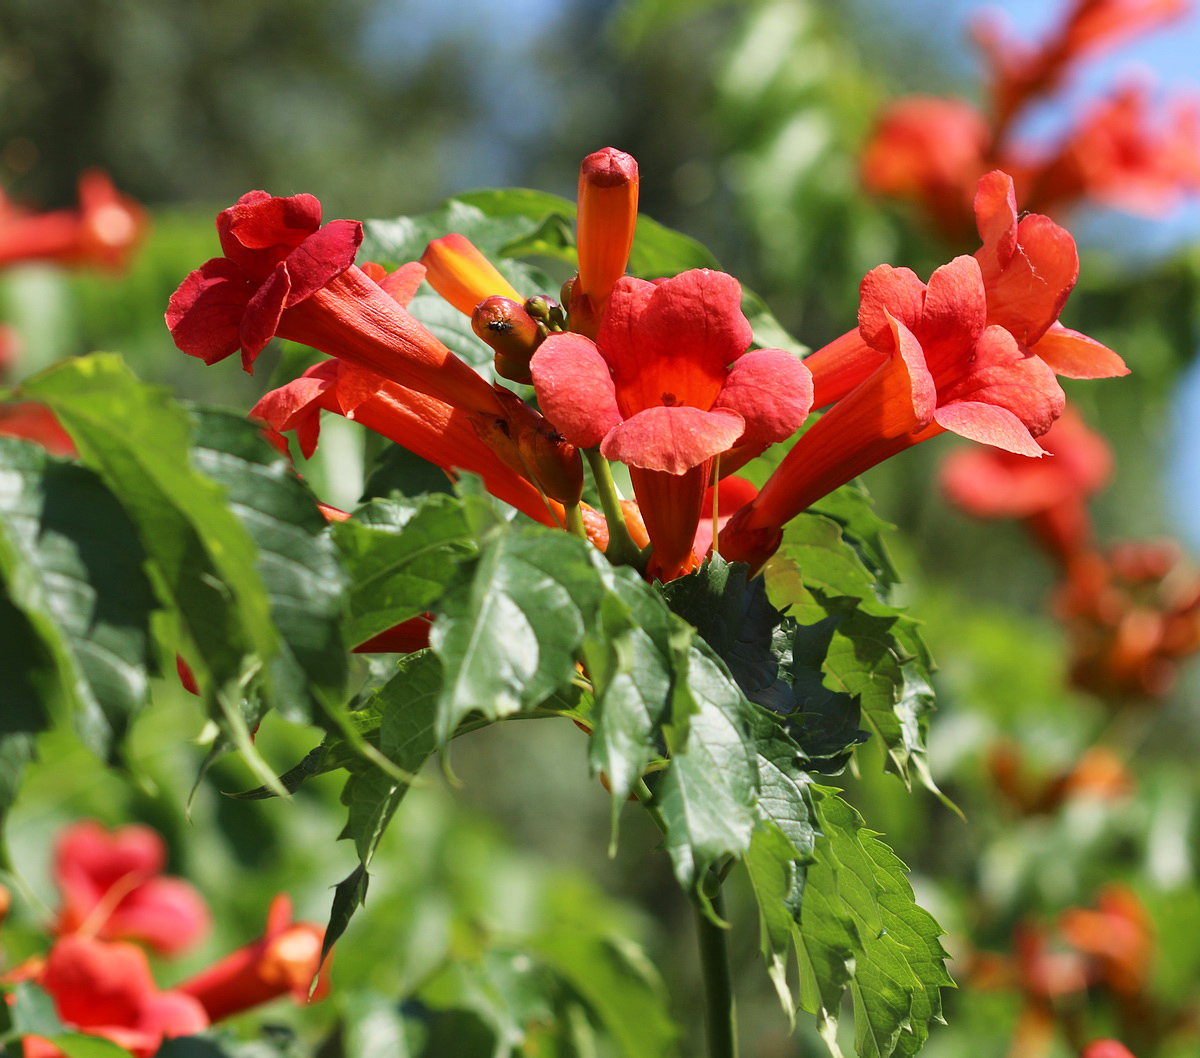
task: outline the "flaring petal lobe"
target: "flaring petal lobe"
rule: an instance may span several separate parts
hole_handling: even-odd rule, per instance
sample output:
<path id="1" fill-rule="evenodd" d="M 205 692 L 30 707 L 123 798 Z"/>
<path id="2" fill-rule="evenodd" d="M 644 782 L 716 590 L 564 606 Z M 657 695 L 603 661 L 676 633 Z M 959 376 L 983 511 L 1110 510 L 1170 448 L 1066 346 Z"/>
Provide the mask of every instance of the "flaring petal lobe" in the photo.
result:
<path id="1" fill-rule="evenodd" d="M 986 258 L 998 268 L 1005 266 L 1017 248 L 1017 206 L 1013 178 L 1003 171 L 995 170 L 980 178 L 974 203 L 978 233 L 984 244 L 979 254 Z"/>
<path id="2" fill-rule="evenodd" d="M 868 272 L 860 284 L 859 330 L 864 341 L 871 347 L 889 351 L 892 337 L 889 316 L 911 330 L 917 327 L 924 311 L 926 286 L 911 269 L 880 265 Z"/>
<path id="3" fill-rule="evenodd" d="M 240 324 L 253 289 L 238 266 L 225 258 L 214 258 L 189 274 L 170 298 L 165 318 L 173 339 L 182 351 L 212 365 L 240 349 Z"/>
<path id="4" fill-rule="evenodd" d="M 1032 438 L 1044 434 L 1061 414 L 1065 405 L 1065 397 L 1052 370 L 1037 357 L 1022 350 L 1009 332 L 1000 326 L 990 326 L 978 342 L 970 372 L 939 393 L 939 404 L 946 405 L 958 401 L 981 402 L 1008 410 L 1022 423 Z M 1040 449 L 1030 454 L 1039 455 Z"/>
<path id="5" fill-rule="evenodd" d="M 955 401 L 938 408 L 934 417 L 938 425 L 963 437 L 1025 456 L 1039 457 L 1045 454 L 1020 418 L 1006 408 L 980 401 Z"/>
<path id="6" fill-rule="evenodd" d="M 786 351 L 774 349 L 749 351 L 735 361 L 713 408 L 737 412 L 745 421 L 745 431 L 739 443 L 757 442 L 776 443 L 786 439 L 802 425 L 812 407 L 813 395 L 813 377 L 805 363 Z"/>
<path id="7" fill-rule="evenodd" d="M 615 426 L 601 443 L 601 454 L 606 458 L 644 469 L 680 475 L 732 446 L 743 432 L 744 420 L 737 412 L 721 410 L 706 411 L 688 406 L 660 407 L 643 410 Z"/>
<path id="8" fill-rule="evenodd" d="M 240 325 L 240 344 L 243 351 L 243 367 L 252 374 L 254 360 L 275 334 L 291 289 L 290 278 L 285 264 L 280 262 L 273 273 L 258 289 L 250 299 Z"/>
<path id="9" fill-rule="evenodd" d="M 1046 362 L 1056 374 L 1072 379 L 1093 379 L 1124 376 L 1129 373 L 1129 369 L 1121 357 L 1106 346 L 1084 334 L 1055 322 L 1034 345 L 1030 346 L 1030 351 Z"/>
<path id="10" fill-rule="evenodd" d="M 331 222 L 308 237 L 287 256 L 286 264 L 291 285 L 287 303 L 290 307 L 323 287 L 333 278 L 343 272 L 353 264 L 363 237 L 362 225 L 359 221 L 337 220 Z"/>
<path id="11" fill-rule="evenodd" d="M 928 284 L 922 316 L 917 327 L 912 328 L 921 341 L 930 370 L 937 376 L 944 362 L 959 358 L 974 344 L 983 332 L 987 322 L 987 305 L 982 276 L 977 262 L 971 256 L 961 256 L 934 271 Z"/>
<path id="12" fill-rule="evenodd" d="M 553 334 L 539 346 L 529 365 L 542 413 L 571 444 L 584 448 L 596 446 L 621 420 L 609 366 L 593 342 L 579 334 Z"/>

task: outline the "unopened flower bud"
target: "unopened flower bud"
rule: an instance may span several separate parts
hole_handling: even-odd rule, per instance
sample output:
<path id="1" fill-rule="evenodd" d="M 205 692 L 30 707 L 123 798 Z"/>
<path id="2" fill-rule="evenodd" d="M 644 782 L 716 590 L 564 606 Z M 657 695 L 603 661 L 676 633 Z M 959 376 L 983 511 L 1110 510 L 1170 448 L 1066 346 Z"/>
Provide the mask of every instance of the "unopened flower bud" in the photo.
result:
<path id="1" fill-rule="evenodd" d="M 498 386 L 496 392 L 507 414 L 505 419 L 497 420 L 492 429 L 480 430 L 480 437 L 511 467 L 534 481 L 549 498 L 567 506 L 579 503 L 583 487 L 582 459 L 577 448 L 571 444 L 538 412 L 514 394 Z"/>
<path id="2" fill-rule="evenodd" d="M 606 301 L 614 284 L 625 273 L 633 242 L 637 216 L 639 181 L 637 163 L 631 156 L 610 146 L 588 156 L 582 161 L 578 189 L 577 239 L 579 266 L 579 276 L 571 298 L 572 329 L 593 337 Z"/>
<path id="3" fill-rule="evenodd" d="M 469 317 L 480 302 L 494 295 L 506 297 L 518 303 L 522 301 L 521 296 L 495 267 L 470 241 L 460 234 L 453 233 L 431 241 L 427 246 L 420 260 L 426 269 L 426 280 L 447 302 Z"/>
<path id="4" fill-rule="evenodd" d="M 522 305 L 506 297 L 494 296 L 479 302 L 472 315 L 472 330 L 496 353 L 494 362 L 497 373 L 510 380 L 529 384 L 532 380 L 529 369 L 529 361 L 546 333 Z"/>
<path id="5" fill-rule="evenodd" d="M 544 295 L 538 294 L 527 299 L 524 305 L 525 310 L 536 320 L 540 323 L 547 332 L 560 332 L 566 330 L 567 318 L 561 304 Z"/>

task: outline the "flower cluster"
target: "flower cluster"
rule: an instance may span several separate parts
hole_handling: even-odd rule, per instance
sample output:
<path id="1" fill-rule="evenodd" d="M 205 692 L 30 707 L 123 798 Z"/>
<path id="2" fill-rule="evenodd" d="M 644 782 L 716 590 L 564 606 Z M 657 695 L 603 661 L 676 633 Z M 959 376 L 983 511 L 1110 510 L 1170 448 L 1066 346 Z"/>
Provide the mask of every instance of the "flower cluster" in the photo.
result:
<path id="1" fill-rule="evenodd" d="M 305 455 L 317 445 L 321 410 L 353 418 L 455 475 L 477 473 L 491 492 L 537 521 L 584 535 L 616 561 L 634 565 L 664 581 L 695 568 L 711 549 L 758 570 L 779 545 L 784 524 L 816 500 L 886 458 L 947 430 L 1019 455 L 1041 454 L 1037 441 L 1062 413 L 1064 399 L 1055 375 L 1098 379 L 1127 371 L 1114 352 L 1057 322 L 1079 273 L 1072 236 L 1042 215 L 1018 216 L 1012 178 L 996 171 L 979 180 L 974 209 L 982 245 L 974 255 L 955 258 L 924 282 L 908 269 L 881 265 L 863 279 L 858 327 L 803 361 L 788 350 L 757 348 L 735 278 L 704 268 L 650 281 L 625 275 L 636 226 L 639 177 L 634 159 L 610 147 L 585 158 L 580 171 L 577 232 L 579 273 L 563 287 L 562 304 L 538 292 L 520 292 L 460 233 L 433 240 L 422 257 L 391 273 L 375 264 L 354 265 L 362 226 L 350 220 L 321 224 L 320 206 L 310 195 L 282 199 L 252 191 L 216 219 L 223 253 L 189 275 L 171 300 L 166 319 L 178 348 L 211 364 L 240 350 L 247 370 L 273 334 L 293 339 L 330 355 L 294 381 L 265 395 L 251 414 L 276 431 L 294 431 Z M 422 279 L 471 320 L 473 330 L 494 352 L 498 376 L 532 383 L 537 409 L 500 383 L 489 383 L 426 330 L 404 307 Z M 828 409 L 794 445 L 759 493 L 729 476 L 751 458 L 796 434 L 814 407 Z M 627 466 L 636 510 L 615 493 L 609 460 Z M 582 455 L 589 460 L 599 511 L 582 502 Z"/>
<path id="2" fill-rule="evenodd" d="M 263 936 L 172 988 L 159 989 L 143 944 L 161 957 L 179 956 L 203 940 L 211 925 L 208 908 L 199 893 L 185 880 L 163 874 L 165 847 L 160 835 L 146 826 L 128 825 L 111 832 L 95 821 L 82 821 L 67 828 L 58 838 L 52 871 L 62 899 L 51 929 L 55 939 L 44 956 L 34 956 L 0 975 L 0 985 L 30 980 L 52 997 L 58 1017 L 69 1030 L 112 1040 L 138 1058 L 152 1058 L 166 1038 L 196 1034 L 216 1021 L 285 994 L 306 1003 L 319 963 L 324 931 L 311 923 L 291 921 L 291 900 L 282 894 L 272 902 Z M 22 1039 L 25 1058 L 61 1058 L 62 1052 L 48 1039 L 30 1034 Z M 328 991 L 327 973 L 323 973 L 316 996 Z"/>
<path id="3" fill-rule="evenodd" d="M 1025 45 L 1010 36 L 994 15 L 979 20 L 974 31 L 987 66 L 988 115 L 963 100 L 924 96 L 903 97 L 883 110 L 863 151 L 860 168 L 868 191 L 914 200 L 932 225 L 957 242 L 970 232 L 970 199 L 978 177 L 997 167 L 1013 175 L 1023 208 L 1054 214 L 1085 199 L 1156 215 L 1171 207 L 1184 195 L 1200 191 L 1200 97 L 1180 94 L 1164 105 L 1155 101 L 1146 83 L 1127 82 L 1092 107 L 1053 145 L 1038 148 L 1015 137 L 1024 116 L 1067 84 L 1084 61 L 1136 34 L 1164 24 L 1187 12 L 1187 0 L 1072 0 L 1061 22 L 1037 45 Z"/>
<path id="4" fill-rule="evenodd" d="M 1072 685 L 1095 695 L 1115 709 L 1128 704 L 1160 699 L 1174 687 L 1180 662 L 1200 649 L 1200 573 L 1188 562 L 1177 545 L 1169 541 L 1130 541 L 1106 547 L 1095 541 L 1086 500 L 1108 483 L 1113 459 L 1106 443 L 1070 409 L 1040 441 L 1052 459 L 1034 459 L 989 449 L 957 450 L 941 466 L 943 491 L 954 505 L 979 518 L 1018 518 L 1055 564 L 1060 580 L 1053 597 L 1053 612 L 1064 623 L 1071 649 L 1070 678 Z"/>
<path id="5" fill-rule="evenodd" d="M 1054 1041 L 1061 1011 L 1070 1008 L 1070 999 L 1081 999 L 1088 993 L 1104 998 L 1105 1006 L 1116 1013 L 1125 1031 L 1146 1036 L 1154 1019 L 1147 990 L 1155 939 L 1150 919 L 1138 896 L 1127 887 L 1114 884 L 1100 889 L 1094 907 L 1071 907 L 1062 912 L 1053 928 L 1031 919 L 1020 922 L 1014 932 L 1014 954 L 1010 956 L 981 952 L 974 955 L 966 971 L 971 986 L 988 990 L 1015 990 L 1022 995 L 1022 1007 L 1011 1053 L 1026 1058 L 1043 1058 L 1054 1052 Z M 1085 1044 L 1079 1052 L 1082 1058 L 1133 1058 L 1129 1049 L 1114 1039 L 1097 1039 Z M 1080 1035 L 1078 1012 L 1062 1016 L 1069 1036 Z"/>

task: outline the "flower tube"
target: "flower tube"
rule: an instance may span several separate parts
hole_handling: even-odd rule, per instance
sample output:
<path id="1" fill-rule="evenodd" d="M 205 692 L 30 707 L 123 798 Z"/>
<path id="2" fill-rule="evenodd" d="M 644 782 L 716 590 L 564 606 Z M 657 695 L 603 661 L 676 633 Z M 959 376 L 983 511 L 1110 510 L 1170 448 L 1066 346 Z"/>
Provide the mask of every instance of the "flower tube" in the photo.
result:
<path id="1" fill-rule="evenodd" d="M 321 965 L 321 953 L 324 931 L 313 923 L 292 921 L 292 904 L 287 894 L 279 894 L 271 902 L 263 935 L 259 939 L 232 952 L 211 967 L 178 986 L 177 991 L 196 1000 L 211 1020 L 216 1021 L 282 996 L 290 995 L 296 1003 L 308 1003 L 311 983 Z M 323 970 L 313 1000 L 321 998 L 328 992 L 329 982 Z"/>
<path id="2" fill-rule="evenodd" d="M 544 499 L 536 487 L 480 438 L 479 428 L 468 414 L 437 399 L 386 380 L 334 358 L 310 367 L 297 379 L 264 395 L 249 414 L 279 432 L 295 431 L 302 454 L 310 458 L 318 441 L 320 412 L 324 410 L 350 418 L 443 469 L 452 478 L 457 469 L 481 475 L 489 492 L 540 522 L 551 526 L 562 525 L 562 505 Z"/>

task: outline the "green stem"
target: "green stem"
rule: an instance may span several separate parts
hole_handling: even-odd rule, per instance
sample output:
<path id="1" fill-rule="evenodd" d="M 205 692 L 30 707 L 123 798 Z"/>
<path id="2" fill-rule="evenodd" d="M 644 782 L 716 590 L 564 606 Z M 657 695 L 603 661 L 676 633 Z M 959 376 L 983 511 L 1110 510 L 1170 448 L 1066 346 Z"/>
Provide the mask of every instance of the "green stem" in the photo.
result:
<path id="1" fill-rule="evenodd" d="M 585 451 L 603 512 L 607 521 L 609 540 L 605 555 L 615 565 L 638 565 L 640 552 L 629 533 L 609 464 L 595 447 Z"/>
<path id="2" fill-rule="evenodd" d="M 703 883 L 711 905 L 709 913 L 697 903 L 695 913 L 705 997 L 705 1024 L 709 1058 L 737 1058 L 736 1012 L 726 938 L 729 929 L 713 920 L 724 920 L 724 904 L 720 883 L 712 876 Z"/>
<path id="3" fill-rule="evenodd" d="M 566 530 L 585 540 L 587 539 L 587 535 L 580 506 L 576 503 L 565 507 L 566 521 Z"/>

